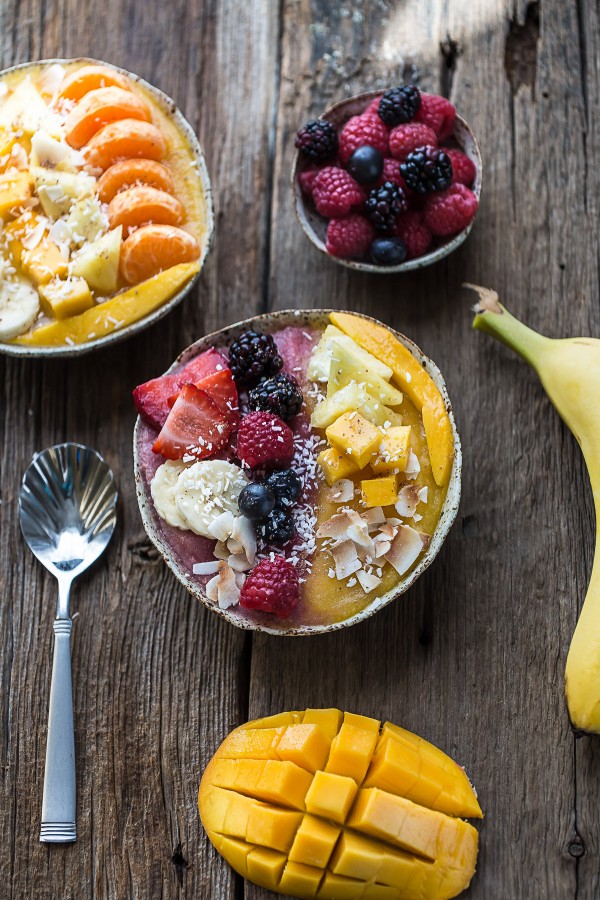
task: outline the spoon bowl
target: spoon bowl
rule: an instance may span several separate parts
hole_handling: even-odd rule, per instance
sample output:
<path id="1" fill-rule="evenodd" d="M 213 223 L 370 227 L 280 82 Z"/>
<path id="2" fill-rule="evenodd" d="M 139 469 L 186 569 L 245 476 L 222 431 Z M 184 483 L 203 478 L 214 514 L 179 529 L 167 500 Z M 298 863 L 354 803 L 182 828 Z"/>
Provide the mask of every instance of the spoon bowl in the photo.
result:
<path id="1" fill-rule="evenodd" d="M 40 840 L 53 843 L 76 841 L 75 794 L 75 773 L 70 638 L 72 623 L 69 613 L 70 588 L 74 579 L 96 561 L 106 547 L 114 531 L 118 493 L 110 468 L 96 451 L 77 443 L 65 443 L 48 448 L 35 456 L 24 475 L 19 497 L 19 517 L 22 534 L 34 555 L 58 580 L 58 610 L 53 626 L 55 637 Z"/>

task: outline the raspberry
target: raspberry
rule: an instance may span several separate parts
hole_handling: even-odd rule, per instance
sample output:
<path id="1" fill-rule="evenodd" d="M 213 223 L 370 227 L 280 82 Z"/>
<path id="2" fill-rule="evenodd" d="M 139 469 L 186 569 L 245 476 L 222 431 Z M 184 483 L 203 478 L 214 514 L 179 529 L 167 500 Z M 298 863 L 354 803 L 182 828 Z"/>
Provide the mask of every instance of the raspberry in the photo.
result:
<path id="1" fill-rule="evenodd" d="M 279 374 L 271 378 L 263 380 L 249 392 L 249 406 L 251 410 L 271 412 L 286 421 L 300 412 L 303 404 L 303 396 L 296 380 L 288 375 Z"/>
<path id="2" fill-rule="evenodd" d="M 421 104 L 414 121 L 424 123 L 434 130 L 439 140 L 442 140 L 448 137 L 453 133 L 456 114 L 456 110 L 453 104 L 446 98 L 436 95 L 421 93 Z"/>
<path id="3" fill-rule="evenodd" d="M 406 195 L 408 190 L 404 181 L 400 173 L 399 163 L 398 160 L 391 157 L 389 157 L 384 160 L 384 165 L 382 175 L 376 186 L 380 187 L 386 182 L 390 182 L 397 185 L 403 189 Z"/>
<path id="4" fill-rule="evenodd" d="M 298 173 L 298 182 L 303 193 L 308 196 L 312 196 L 312 192 L 314 181 L 321 168 L 313 165 Z"/>
<path id="5" fill-rule="evenodd" d="M 300 592 L 297 569 L 282 556 L 275 556 L 259 562 L 246 579 L 241 590 L 240 603 L 243 608 L 272 613 L 281 618 L 287 618 L 297 606 Z"/>
<path id="6" fill-rule="evenodd" d="M 325 217 L 330 218 L 343 216 L 350 212 L 353 206 L 360 206 L 364 202 L 365 194 L 363 190 L 350 174 L 343 169 L 329 166 L 321 170 L 314 179 L 312 189 L 313 198 L 317 211 Z"/>
<path id="7" fill-rule="evenodd" d="M 380 101 L 378 108 L 378 115 L 387 126 L 393 127 L 413 120 L 420 106 L 421 98 L 419 89 L 414 85 L 401 85 L 386 91 Z"/>
<path id="8" fill-rule="evenodd" d="M 323 162 L 332 158 L 337 154 L 338 144 L 338 138 L 336 130 L 330 122 L 320 119 L 308 121 L 298 132 L 295 142 L 296 148 L 307 158 Z"/>
<path id="9" fill-rule="evenodd" d="M 432 241 L 432 235 L 424 220 L 423 213 L 419 210 L 410 211 L 398 217 L 396 225 L 396 234 L 402 240 L 405 245 L 408 259 L 419 257 L 426 253 Z"/>
<path id="10" fill-rule="evenodd" d="M 446 190 L 430 196 L 426 203 L 424 213 L 425 223 L 434 235 L 444 237 L 456 234 L 470 224 L 474 217 L 478 207 L 478 201 L 476 195 L 465 185 L 458 183 L 452 185 Z"/>
<path id="11" fill-rule="evenodd" d="M 329 254 L 342 258 L 361 258 L 367 254 L 371 243 L 375 236 L 375 230 L 369 221 L 363 216 L 359 214 L 354 214 L 341 219 L 331 219 L 327 227 L 326 249 Z"/>
<path id="12" fill-rule="evenodd" d="M 461 183 L 471 187 L 476 175 L 476 167 L 472 160 L 466 155 L 458 150 L 450 149 L 446 151 L 452 162 L 453 176 L 452 183 Z"/>
<path id="13" fill-rule="evenodd" d="M 339 135 L 339 155 L 341 162 L 345 165 L 354 151 L 359 147 L 366 145 L 374 147 L 385 157 L 388 153 L 388 130 L 384 124 L 378 117 L 371 114 L 364 114 L 350 118 Z"/>
<path id="14" fill-rule="evenodd" d="M 274 466 L 287 466 L 291 462 L 294 451 L 292 430 L 279 418 L 269 412 L 251 412 L 242 419 L 238 432 L 237 447 L 237 455 L 248 468 L 254 468 L 259 465 Z"/>
<path id="15" fill-rule="evenodd" d="M 416 149 L 425 145 L 437 147 L 437 138 L 435 133 L 431 128 L 426 125 L 418 123 L 411 123 L 398 126 L 391 131 L 389 140 L 390 144 L 390 151 L 393 157 L 400 161 L 404 161 L 409 154 Z"/>
<path id="16" fill-rule="evenodd" d="M 229 364 L 235 380 L 238 384 L 250 386 L 257 383 L 262 377 L 269 377 L 278 373 L 284 365 L 272 335 L 248 330 L 240 335 L 232 344 L 229 351 Z"/>
<path id="17" fill-rule="evenodd" d="M 381 100 L 381 95 L 379 95 L 373 99 L 361 115 L 371 115 L 376 116 L 379 112 L 379 104 Z"/>

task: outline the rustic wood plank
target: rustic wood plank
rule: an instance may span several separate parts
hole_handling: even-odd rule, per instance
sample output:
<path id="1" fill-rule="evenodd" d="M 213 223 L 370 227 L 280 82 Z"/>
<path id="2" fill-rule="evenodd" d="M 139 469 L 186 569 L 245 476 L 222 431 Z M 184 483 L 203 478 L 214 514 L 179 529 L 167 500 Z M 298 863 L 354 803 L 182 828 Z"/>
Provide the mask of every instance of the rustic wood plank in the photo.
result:
<path id="1" fill-rule="evenodd" d="M 595 897 L 598 890 L 598 753 L 592 740 L 576 745 L 567 723 L 562 691 L 566 651 L 591 565 L 593 512 L 580 452 L 551 409 L 532 373 L 518 361 L 471 332 L 463 279 L 494 285 L 512 309 L 551 334 L 599 333 L 596 217 L 599 178 L 588 162 L 597 139 L 597 12 L 590 3 L 462 2 L 447 4 L 410 0 L 404 3 L 344 4 L 285 3 L 272 230 L 270 302 L 273 307 L 334 305 L 370 312 L 406 332 L 438 362 L 446 376 L 462 437 L 465 462 L 461 513 L 441 555 L 408 595 L 372 620 L 345 633 L 308 640 L 253 640 L 250 716 L 310 705 L 337 705 L 397 721 L 433 740 L 464 764 L 478 788 L 485 811 L 479 865 L 469 896 L 494 900 L 509 897 Z M 293 215 L 288 182 L 296 127 L 337 98 L 400 79 L 414 65 L 425 88 L 448 93 L 480 137 L 485 167 L 482 211 L 470 241 L 445 263 L 410 277 L 370 277 L 351 274 L 321 257 L 289 222 Z M 273 895 L 248 885 L 245 896 L 257 900 Z"/>
<path id="2" fill-rule="evenodd" d="M 261 308 L 268 215 L 269 127 L 275 87 L 278 13 L 256 2 L 142 4 L 133 2 L 76 3 L 71 0 L 14 0 L 0 8 L 2 66 L 40 56 L 91 55 L 120 64 L 150 79 L 179 102 L 202 139 L 217 198 L 219 238 L 196 292 L 163 323 L 125 344 L 80 360 L 45 362 L 0 359 L 2 446 L 0 453 L 0 567 L 3 601 L 0 614 L 0 831 L 6 838 L 0 865 L 3 898 L 235 897 L 240 885 L 230 868 L 218 865 L 199 824 L 195 798 L 201 771 L 225 733 L 247 716 L 248 636 L 223 624 L 188 596 L 160 561 L 143 533 L 133 487 L 131 441 L 134 414 L 129 394 L 136 383 L 161 371 L 196 337 Z M 76 589 L 73 652 L 79 839 L 75 847 L 47 847 L 38 842 L 50 673 L 54 584 L 28 552 L 18 534 L 17 509 L 18 481 L 33 452 L 62 439 L 76 439 L 98 447 L 114 469 L 121 492 L 118 529 L 106 556 Z"/>

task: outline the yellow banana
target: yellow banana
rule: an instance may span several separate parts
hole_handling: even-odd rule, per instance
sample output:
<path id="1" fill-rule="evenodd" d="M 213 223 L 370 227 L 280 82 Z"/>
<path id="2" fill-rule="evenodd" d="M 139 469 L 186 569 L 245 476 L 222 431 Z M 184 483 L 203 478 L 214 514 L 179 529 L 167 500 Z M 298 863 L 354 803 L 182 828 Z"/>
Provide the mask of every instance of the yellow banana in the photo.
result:
<path id="1" fill-rule="evenodd" d="M 560 415 L 579 443 L 586 462 L 593 492 L 597 525 L 595 555 L 589 586 L 568 654 L 565 679 L 566 700 L 572 725 L 579 731 L 600 734 L 600 417 L 600 403 L 598 395 L 600 383 L 600 340 L 589 338 L 549 339 L 525 326 L 506 311 L 500 303 L 496 293 L 488 289 L 467 285 L 479 294 L 480 299 L 475 311 L 474 327 L 498 339 L 521 355 L 536 371 L 547 393 Z"/>

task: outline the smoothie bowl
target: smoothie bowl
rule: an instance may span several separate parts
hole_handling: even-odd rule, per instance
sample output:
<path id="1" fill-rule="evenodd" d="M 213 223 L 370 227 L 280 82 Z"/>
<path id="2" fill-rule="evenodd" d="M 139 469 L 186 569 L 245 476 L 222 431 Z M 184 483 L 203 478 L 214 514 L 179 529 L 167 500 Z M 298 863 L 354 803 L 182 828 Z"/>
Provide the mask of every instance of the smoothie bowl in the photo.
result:
<path id="1" fill-rule="evenodd" d="M 367 316 L 333 311 L 283 311 L 258 316 L 205 337 L 184 351 L 165 375 L 137 387 L 133 395 L 139 415 L 134 432 L 135 479 L 142 520 L 147 533 L 177 578 L 207 607 L 239 627 L 283 635 L 316 634 L 345 627 L 370 616 L 409 588 L 437 555 L 455 517 L 460 499 L 461 448 L 445 386 L 439 370 L 409 339 Z"/>
<path id="2" fill-rule="evenodd" d="M 121 69 L 89 59 L 43 61 L 21 65 L 0 73 L 0 352 L 21 356 L 76 355 L 134 333 L 166 314 L 189 291 L 199 274 L 212 240 L 213 222 L 211 188 L 202 152 L 194 132 L 170 99 L 152 85 Z"/>

